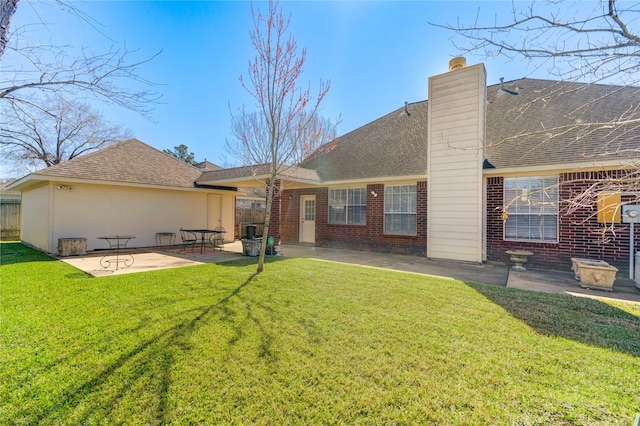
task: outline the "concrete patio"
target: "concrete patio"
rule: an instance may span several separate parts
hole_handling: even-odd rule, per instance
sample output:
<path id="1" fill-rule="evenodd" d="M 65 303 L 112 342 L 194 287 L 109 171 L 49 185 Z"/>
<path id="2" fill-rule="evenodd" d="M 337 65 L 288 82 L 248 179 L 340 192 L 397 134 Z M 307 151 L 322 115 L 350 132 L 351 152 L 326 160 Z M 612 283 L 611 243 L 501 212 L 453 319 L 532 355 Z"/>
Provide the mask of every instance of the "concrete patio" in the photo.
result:
<path id="1" fill-rule="evenodd" d="M 567 271 L 551 271 L 532 269 L 521 271 L 511 270 L 507 265 L 494 263 L 476 264 L 430 260 L 422 257 L 377 253 L 343 249 L 323 248 L 305 245 L 282 245 L 281 256 L 291 258 L 300 257 L 415 273 L 453 278 L 466 282 L 475 282 L 528 290 L 567 294 L 583 297 L 590 297 L 640 303 L 640 292 L 632 281 L 618 272 L 612 292 L 582 288 L 568 265 Z M 169 247 L 158 247 L 128 250 L 134 257 L 134 263 L 129 267 L 101 267 L 100 260 L 107 251 L 91 252 L 84 256 L 58 257 L 63 261 L 89 274 L 97 277 L 156 270 L 209 263 L 219 263 L 243 258 L 241 241 L 225 244 L 223 252 L 206 247 L 201 255 L 199 248 L 182 250 L 179 246 Z"/>

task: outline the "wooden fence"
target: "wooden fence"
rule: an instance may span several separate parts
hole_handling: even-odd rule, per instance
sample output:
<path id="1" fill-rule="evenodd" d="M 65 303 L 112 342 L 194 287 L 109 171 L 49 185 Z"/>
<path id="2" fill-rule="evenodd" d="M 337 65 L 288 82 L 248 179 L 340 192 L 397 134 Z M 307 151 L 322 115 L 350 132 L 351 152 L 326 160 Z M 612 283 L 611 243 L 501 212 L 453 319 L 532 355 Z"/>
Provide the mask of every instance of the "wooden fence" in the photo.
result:
<path id="1" fill-rule="evenodd" d="M 250 224 L 256 225 L 256 236 L 262 236 L 263 232 L 265 216 L 265 210 L 240 209 L 236 209 L 235 224 L 236 222 L 235 237 L 237 239 L 241 239 L 246 238 L 246 226 Z"/>
<path id="2" fill-rule="evenodd" d="M 5 240 L 19 240 L 20 236 L 20 222 L 21 200 L 17 199 L 6 199 L 4 200 L 0 200 L 0 239 Z"/>

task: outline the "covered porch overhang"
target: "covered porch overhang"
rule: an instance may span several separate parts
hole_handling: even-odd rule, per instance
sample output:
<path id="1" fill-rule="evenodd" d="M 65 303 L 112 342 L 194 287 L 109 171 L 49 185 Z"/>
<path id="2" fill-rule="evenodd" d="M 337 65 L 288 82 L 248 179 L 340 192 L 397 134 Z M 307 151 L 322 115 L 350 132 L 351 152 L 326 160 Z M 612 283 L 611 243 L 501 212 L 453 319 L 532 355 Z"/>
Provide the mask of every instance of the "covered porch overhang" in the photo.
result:
<path id="1" fill-rule="evenodd" d="M 218 186 L 228 186 L 235 187 L 239 189 L 266 185 L 273 175 L 269 165 L 261 165 L 257 166 L 246 166 L 205 172 L 196 182 L 197 185 Z M 280 167 L 282 168 L 275 175 L 280 184 L 281 188 L 291 188 L 312 187 L 324 184 L 318 175 L 317 171 L 293 166 Z"/>

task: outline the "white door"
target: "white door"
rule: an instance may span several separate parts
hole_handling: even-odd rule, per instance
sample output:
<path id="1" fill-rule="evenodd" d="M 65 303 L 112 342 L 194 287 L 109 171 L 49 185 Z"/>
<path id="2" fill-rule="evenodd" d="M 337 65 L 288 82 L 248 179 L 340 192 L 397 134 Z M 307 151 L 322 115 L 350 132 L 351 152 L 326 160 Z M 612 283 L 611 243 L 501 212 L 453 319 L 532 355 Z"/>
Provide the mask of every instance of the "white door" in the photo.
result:
<path id="1" fill-rule="evenodd" d="M 221 226 L 222 212 L 222 196 L 218 195 L 208 195 L 208 199 L 207 226 L 208 229 L 214 229 L 219 226 Z"/>
<path id="2" fill-rule="evenodd" d="M 300 242 L 309 243 L 315 243 L 315 208 L 316 200 L 315 195 L 308 195 L 306 196 L 301 196 L 300 201 Z"/>

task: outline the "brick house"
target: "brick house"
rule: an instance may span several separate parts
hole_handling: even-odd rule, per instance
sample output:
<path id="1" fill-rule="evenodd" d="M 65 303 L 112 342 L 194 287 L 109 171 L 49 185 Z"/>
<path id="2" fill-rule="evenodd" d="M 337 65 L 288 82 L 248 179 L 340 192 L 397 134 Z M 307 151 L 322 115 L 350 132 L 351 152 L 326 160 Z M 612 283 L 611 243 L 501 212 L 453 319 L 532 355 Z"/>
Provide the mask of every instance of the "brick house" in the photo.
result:
<path id="1" fill-rule="evenodd" d="M 606 190 L 619 192 L 623 204 L 640 204 L 640 188 L 616 188 L 616 178 L 639 175 L 640 131 L 637 125 L 586 127 L 584 123 L 603 123 L 628 119 L 638 106 L 640 88 L 522 79 L 487 87 L 485 67 L 481 64 L 450 71 L 430 78 L 428 101 L 410 103 L 337 139 L 332 150 L 310 159 L 281 177 L 282 190 L 273 205 L 270 233 L 284 243 L 307 243 L 322 246 L 405 254 L 468 262 L 507 261 L 506 249 L 526 249 L 535 253 L 528 264 L 566 269 L 572 256 L 602 259 L 625 269 L 629 258 L 629 224 L 622 223 L 610 224 L 620 220 L 621 207 L 608 219 L 598 221 L 595 197 Z M 232 186 L 255 185 L 255 176 L 246 176 L 241 168 L 204 173 L 197 182 Z M 578 209 L 570 201 L 590 187 L 594 195 L 593 202 Z"/>
<path id="2" fill-rule="evenodd" d="M 524 79 L 488 86 L 483 64 L 453 70 L 430 78 L 428 100 L 408 104 L 339 138 L 326 150 L 279 176 L 280 189 L 274 202 L 269 233 L 283 243 L 301 243 L 469 262 L 507 261 L 506 249 L 524 249 L 534 252 L 528 264 L 567 269 L 572 257 L 586 257 L 604 260 L 626 270 L 631 234 L 624 213 L 630 209 L 640 210 L 640 127 L 631 123 L 613 127 L 607 124 L 613 121 L 629 122 L 637 111 L 640 88 Z M 97 233 L 138 233 L 137 246 L 153 245 L 155 232 L 175 230 L 179 227 L 234 227 L 235 200 L 266 177 L 259 167 L 222 169 L 192 167 L 136 140 L 131 140 L 31 174 L 10 184 L 22 193 L 23 201 L 21 240 L 52 253 L 58 237 L 89 236 L 89 250 L 98 247 Z M 622 179 L 636 184 L 620 187 L 617 182 Z"/>

